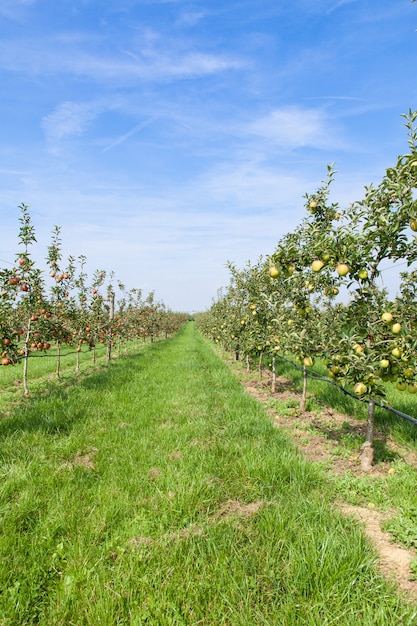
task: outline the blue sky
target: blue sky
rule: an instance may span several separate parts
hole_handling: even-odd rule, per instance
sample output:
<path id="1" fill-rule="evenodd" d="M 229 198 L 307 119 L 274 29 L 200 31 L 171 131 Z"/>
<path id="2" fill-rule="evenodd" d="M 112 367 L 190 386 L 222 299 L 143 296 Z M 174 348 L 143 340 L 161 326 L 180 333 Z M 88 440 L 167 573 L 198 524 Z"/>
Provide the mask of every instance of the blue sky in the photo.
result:
<path id="1" fill-rule="evenodd" d="M 156 298 L 175 310 L 188 311 L 208 309 L 219 288 L 228 284 L 227 260 L 240 266 L 272 253 L 278 240 L 297 226 L 304 215 L 303 195 L 314 191 L 326 175 L 326 166 L 334 161 L 338 172 L 331 199 L 345 205 L 362 197 L 364 186 L 379 180 L 398 155 L 407 151 L 407 139 L 401 114 L 417 107 L 417 4 L 405 0 L 66 0 L 0 0 L 0 164 L 1 266 L 13 263 L 17 249 L 19 203 L 28 203 L 39 241 L 33 252 L 42 267 L 53 225 L 60 225 L 65 256 L 86 254 L 90 273 L 99 267 L 110 271 L 129 288 L 154 289 Z"/>

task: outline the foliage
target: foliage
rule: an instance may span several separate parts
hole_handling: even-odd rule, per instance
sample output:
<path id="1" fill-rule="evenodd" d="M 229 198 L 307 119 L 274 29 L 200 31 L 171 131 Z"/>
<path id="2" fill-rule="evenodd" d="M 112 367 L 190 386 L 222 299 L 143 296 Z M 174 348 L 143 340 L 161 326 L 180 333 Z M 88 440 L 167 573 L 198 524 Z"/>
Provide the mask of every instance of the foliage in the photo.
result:
<path id="1" fill-rule="evenodd" d="M 312 367 L 316 357 L 324 358 L 328 367 L 328 376 L 355 392 L 359 398 L 369 402 L 367 445 L 372 449 L 375 400 L 384 401 L 387 383 L 395 383 L 399 390 L 417 393 L 417 326 L 415 288 L 416 269 L 401 275 L 400 296 L 391 302 L 379 281 L 383 265 L 397 263 L 412 266 L 417 259 L 417 149 L 416 112 L 410 111 L 404 116 L 407 131 L 409 152 L 398 157 L 396 163 L 387 169 L 380 183 L 366 187 L 364 197 L 344 210 L 328 199 L 335 174 L 333 165 L 328 166 L 327 177 L 315 193 L 305 196 L 307 216 L 294 231 L 283 236 L 266 262 L 240 272 L 231 264 L 232 281 L 228 290 L 220 293 L 209 314 L 211 329 L 207 334 L 228 348 L 237 336 L 240 352 L 247 358 L 251 359 L 255 340 L 282 354 L 291 356 L 306 369 Z M 263 311 L 257 318 L 256 333 L 247 310 L 248 302 L 254 311 Z M 208 332 L 204 316 L 199 319 L 202 330 Z M 236 333 L 236 317 L 240 317 L 240 327 Z M 305 392 L 302 398 L 301 410 L 305 409 Z"/>

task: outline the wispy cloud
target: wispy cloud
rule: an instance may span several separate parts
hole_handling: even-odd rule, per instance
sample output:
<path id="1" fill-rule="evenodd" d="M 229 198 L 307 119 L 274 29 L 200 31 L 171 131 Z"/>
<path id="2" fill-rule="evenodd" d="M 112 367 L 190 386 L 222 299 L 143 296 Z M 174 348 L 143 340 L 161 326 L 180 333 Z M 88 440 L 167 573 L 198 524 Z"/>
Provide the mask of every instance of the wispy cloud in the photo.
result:
<path id="1" fill-rule="evenodd" d="M 176 21 L 176 26 L 185 26 L 187 27 L 194 26 L 198 23 L 208 15 L 208 11 L 187 10 L 182 12 L 181 12 L 179 16 Z"/>
<path id="2" fill-rule="evenodd" d="M 92 120 L 97 116 L 99 111 L 95 109 L 89 104 L 84 104 L 68 101 L 61 104 L 51 113 L 42 119 L 41 125 L 49 141 L 58 141 L 76 135 L 82 135 Z"/>
<path id="3" fill-rule="evenodd" d="M 354 3 L 358 1 L 359 0 L 338 0 L 328 9 L 327 13 L 329 14 L 345 5 Z"/>
<path id="4" fill-rule="evenodd" d="M 36 75 L 65 74 L 84 77 L 94 81 L 110 81 L 119 84 L 134 80 L 153 82 L 205 76 L 232 70 L 238 70 L 245 66 L 245 61 L 227 53 L 217 54 L 201 51 L 176 49 L 175 41 L 170 47 L 166 41 L 152 49 L 138 50 L 116 50 L 113 54 L 103 53 L 100 49 L 101 42 L 95 42 L 96 51 L 88 50 L 92 43 L 72 34 L 67 38 L 60 36 L 44 41 L 27 39 L 24 41 L 12 40 L 0 42 L 1 67 L 9 71 Z"/>
<path id="5" fill-rule="evenodd" d="M 116 146 L 119 145 L 128 139 L 133 136 L 141 130 L 146 127 L 153 123 L 159 116 L 152 116 L 135 126 L 130 130 L 126 133 L 122 135 L 109 145 L 105 147 L 102 151 L 103 152 L 110 150 Z"/>
<path id="6" fill-rule="evenodd" d="M 248 131 L 265 139 L 285 149 L 293 149 L 307 146 L 322 147 L 327 147 L 329 144 L 329 130 L 330 124 L 324 112 L 320 109 L 304 109 L 298 106 L 291 106 L 273 111 L 249 125 Z"/>

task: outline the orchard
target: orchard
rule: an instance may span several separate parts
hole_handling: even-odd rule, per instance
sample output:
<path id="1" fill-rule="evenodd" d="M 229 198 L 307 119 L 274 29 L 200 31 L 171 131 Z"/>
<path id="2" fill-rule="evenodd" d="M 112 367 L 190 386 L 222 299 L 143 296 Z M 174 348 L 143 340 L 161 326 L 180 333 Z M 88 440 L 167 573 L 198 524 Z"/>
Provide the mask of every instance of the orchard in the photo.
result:
<path id="1" fill-rule="evenodd" d="M 35 231 L 27 205 L 21 204 L 19 220 L 18 249 L 13 267 L 0 270 L 0 329 L 1 363 L 3 367 L 21 365 L 24 395 L 29 395 L 29 363 L 31 357 L 47 357 L 56 359 L 56 377 L 60 378 L 62 357 L 75 354 L 75 373 L 79 373 L 79 356 L 82 351 L 90 351 L 94 361 L 98 344 L 106 347 L 106 359 L 110 361 L 113 347 L 127 344 L 135 339 L 150 340 L 175 333 L 189 316 L 183 313 L 176 313 L 167 309 L 163 303 L 156 301 L 153 291 L 143 300 L 141 290 L 133 289 L 127 293 L 120 281 L 117 286 L 122 296 L 119 301 L 115 301 L 114 273 L 97 269 L 90 280 L 85 270 L 86 258 L 83 254 L 78 258 L 70 257 L 63 259 L 61 244 L 61 230 L 56 225 L 52 231 L 51 242 L 47 249 L 46 268 L 38 268 L 32 258 L 32 246 L 36 244 Z"/>
<path id="2" fill-rule="evenodd" d="M 305 196 L 306 215 L 294 232 L 286 234 L 267 258 L 241 271 L 230 265 L 231 279 L 229 287 L 222 291 L 210 310 L 199 318 L 200 327 L 207 336 L 248 361 L 265 352 L 273 364 L 275 356 L 292 358 L 304 371 L 304 382 L 300 410 L 304 412 L 308 370 L 314 367 L 315 359 L 321 359 L 326 364 L 328 378 L 369 405 L 366 439 L 362 449 L 361 462 L 364 469 L 370 469 L 373 460 L 374 422 L 375 402 L 383 402 L 389 385 L 395 385 L 398 390 L 413 394 L 417 392 L 417 340 L 416 287 L 417 271 L 412 267 L 417 259 L 417 132 L 416 128 L 417 112 L 410 111 L 404 116 L 408 137 L 408 151 L 387 169 L 380 183 L 365 188 L 364 197 L 345 209 L 328 200 L 335 173 L 333 165 L 328 166 L 327 177 L 315 193 Z M 398 275 L 399 293 L 393 300 L 381 285 L 381 267 L 396 264 L 410 268 Z"/>

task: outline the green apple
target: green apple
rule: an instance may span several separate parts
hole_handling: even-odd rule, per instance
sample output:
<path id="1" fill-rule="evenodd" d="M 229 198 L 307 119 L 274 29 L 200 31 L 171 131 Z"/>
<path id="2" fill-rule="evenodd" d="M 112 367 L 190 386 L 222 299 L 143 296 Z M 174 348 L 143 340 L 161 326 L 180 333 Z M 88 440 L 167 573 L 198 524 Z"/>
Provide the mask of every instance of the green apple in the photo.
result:
<path id="1" fill-rule="evenodd" d="M 396 323 L 391 326 L 391 331 L 395 334 L 399 334 L 401 331 L 401 325 L 400 323 Z"/>
<path id="2" fill-rule="evenodd" d="M 349 272 L 349 266 L 345 263 L 339 263 L 336 268 L 337 273 L 342 277 L 346 276 Z"/>
<path id="3" fill-rule="evenodd" d="M 323 268 L 324 264 L 323 260 L 317 259 L 312 263 L 312 269 L 314 272 L 318 272 Z"/>
<path id="4" fill-rule="evenodd" d="M 365 269 L 361 269 L 360 271 L 359 269 L 358 275 L 361 280 L 367 280 L 368 276 L 368 271 Z"/>
<path id="5" fill-rule="evenodd" d="M 354 391 L 356 395 L 361 396 L 365 394 L 367 390 L 367 386 L 362 382 L 357 382 L 354 387 Z"/>
<path id="6" fill-rule="evenodd" d="M 381 320 L 386 323 L 388 324 L 392 322 L 393 316 L 391 312 L 384 312 L 381 317 Z"/>

